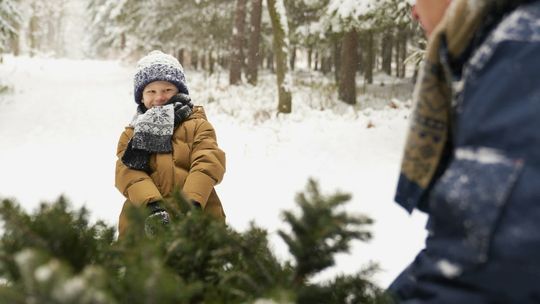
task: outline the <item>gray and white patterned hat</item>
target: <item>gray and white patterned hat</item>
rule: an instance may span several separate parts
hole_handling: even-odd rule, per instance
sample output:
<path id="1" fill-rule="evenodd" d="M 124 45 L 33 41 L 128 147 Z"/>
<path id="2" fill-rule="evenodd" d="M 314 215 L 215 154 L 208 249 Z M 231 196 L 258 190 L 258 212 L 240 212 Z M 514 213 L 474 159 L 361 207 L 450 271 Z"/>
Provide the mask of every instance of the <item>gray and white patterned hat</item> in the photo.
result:
<path id="1" fill-rule="evenodd" d="M 141 104 L 142 100 L 142 93 L 146 85 L 154 81 L 166 81 L 172 83 L 178 88 L 179 92 L 189 95 L 183 68 L 177 59 L 172 56 L 157 50 L 155 50 L 139 60 L 136 67 L 136 72 L 134 78 L 134 96 L 136 104 Z"/>

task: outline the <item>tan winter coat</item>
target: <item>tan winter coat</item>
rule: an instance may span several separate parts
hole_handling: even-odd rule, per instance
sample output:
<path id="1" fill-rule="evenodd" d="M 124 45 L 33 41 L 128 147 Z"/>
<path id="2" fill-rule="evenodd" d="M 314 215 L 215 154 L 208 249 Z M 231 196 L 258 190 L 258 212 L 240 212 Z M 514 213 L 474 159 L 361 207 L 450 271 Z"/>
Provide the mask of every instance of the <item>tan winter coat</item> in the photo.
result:
<path id="1" fill-rule="evenodd" d="M 119 220 L 119 238 L 124 234 L 128 225 L 126 211 L 131 206 L 139 207 L 153 201 L 159 200 L 172 194 L 176 186 L 180 187 L 186 197 L 200 203 L 204 211 L 220 220 L 225 221 L 225 215 L 220 201 L 214 188 L 223 178 L 225 171 L 225 154 L 218 146 L 214 129 L 207 119 L 203 108 L 195 105 L 192 115 L 174 130 L 172 141 L 173 151 L 167 154 L 161 154 L 155 153 L 151 155 L 150 162 L 151 174 L 141 171 L 132 169 L 124 165 L 121 159 L 134 133 L 133 127 L 127 127 L 120 137 L 117 149 L 118 159 L 116 163 L 115 186 L 127 199 L 124 204 Z"/>

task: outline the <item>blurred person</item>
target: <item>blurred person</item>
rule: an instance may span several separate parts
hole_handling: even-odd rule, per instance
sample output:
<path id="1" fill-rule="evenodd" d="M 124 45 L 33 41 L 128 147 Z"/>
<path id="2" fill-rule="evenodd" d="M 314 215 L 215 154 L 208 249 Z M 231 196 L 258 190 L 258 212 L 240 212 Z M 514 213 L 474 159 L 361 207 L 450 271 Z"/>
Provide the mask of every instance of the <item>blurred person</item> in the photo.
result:
<path id="1" fill-rule="evenodd" d="M 150 235 L 154 234 L 159 225 L 167 225 L 170 220 L 170 209 L 175 206 L 167 206 L 163 199 L 171 195 L 175 188 L 180 189 L 186 198 L 196 207 L 224 222 L 225 216 L 220 200 L 214 188 L 223 178 L 225 171 L 225 154 L 218 146 L 215 130 L 206 117 L 203 107 L 193 105 L 190 98 L 183 68 L 176 58 L 160 51 L 152 51 L 138 61 L 134 78 L 134 98 L 137 110 L 133 119 L 121 134 L 118 144 L 115 177 L 115 186 L 126 198 L 119 219 L 119 239 L 125 234 L 129 226 L 127 215 L 127 210 L 132 207 L 146 207 L 150 214 L 145 223 L 145 232 Z"/>
<path id="2" fill-rule="evenodd" d="M 428 214 L 427 226 L 428 234 L 425 245 L 414 260 L 395 280 L 388 289 L 398 303 L 540 303 L 540 186 L 540 82 L 540 0 L 417 0 L 412 14 L 421 24 L 428 36 L 428 46 L 414 96 L 415 107 L 406 144 L 395 200 L 409 212 L 417 209 Z"/>

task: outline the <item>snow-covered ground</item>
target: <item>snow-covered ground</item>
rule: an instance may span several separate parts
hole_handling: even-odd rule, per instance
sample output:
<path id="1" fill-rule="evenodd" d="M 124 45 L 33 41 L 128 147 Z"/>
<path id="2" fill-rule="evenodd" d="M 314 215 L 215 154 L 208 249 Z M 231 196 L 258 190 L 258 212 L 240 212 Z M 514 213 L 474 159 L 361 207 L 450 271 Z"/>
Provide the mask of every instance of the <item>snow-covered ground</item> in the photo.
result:
<path id="1" fill-rule="evenodd" d="M 410 83 L 389 85 L 391 78 L 378 77 L 377 85 L 367 89 L 368 93 L 359 95 L 359 105 L 353 108 L 337 101 L 334 91 L 327 88 L 332 82 L 318 74 L 297 72 L 293 89 L 293 114 L 277 116 L 274 75 L 263 73 L 261 85 L 254 87 L 247 85 L 232 87 L 227 85 L 227 72 L 208 77 L 201 72 L 187 70 L 188 85 L 195 103 L 203 105 L 217 132 L 219 144 L 227 154 L 227 170 L 224 181 L 216 188 L 226 210 L 228 224 L 240 232 L 252 221 L 269 231 L 275 252 L 284 259 L 289 258 L 285 245 L 277 235 L 277 229 L 287 229 L 281 219 L 281 211 L 295 209 L 294 195 L 303 190 L 309 177 L 316 179 L 324 192 L 329 194 L 339 190 L 353 194 L 353 198 L 346 206 L 347 211 L 366 214 L 375 219 L 373 240 L 365 244 L 355 243 L 349 255 L 339 255 L 336 266 L 314 279 L 325 279 L 339 273 L 354 273 L 369 261 L 378 262 L 382 269 L 375 278 L 383 288 L 409 263 L 423 246 L 425 216 L 415 212 L 411 217 L 392 200 L 394 193 L 410 110 Z M 14 89 L 0 96 L 0 197 L 16 198 L 27 210 L 32 210 L 42 201 L 52 201 L 63 193 L 75 207 L 86 206 L 91 212 L 93 219 L 101 219 L 115 226 L 124 197 L 114 188 L 114 167 L 117 140 L 124 127 L 130 120 L 135 110 L 132 94 L 133 65 L 113 61 L 46 59 L 6 56 L 0 68 L 0 79 Z M 385 80 L 385 86 L 378 85 Z"/>

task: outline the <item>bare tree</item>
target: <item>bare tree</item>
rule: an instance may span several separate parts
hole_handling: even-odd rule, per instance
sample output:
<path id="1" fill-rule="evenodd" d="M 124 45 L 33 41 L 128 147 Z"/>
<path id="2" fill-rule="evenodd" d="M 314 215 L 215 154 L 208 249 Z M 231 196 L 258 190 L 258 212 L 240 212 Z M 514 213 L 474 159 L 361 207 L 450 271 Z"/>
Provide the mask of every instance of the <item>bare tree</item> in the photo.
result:
<path id="1" fill-rule="evenodd" d="M 232 46 L 232 50 L 230 60 L 230 66 L 229 83 L 232 85 L 238 84 L 241 80 L 241 72 L 244 59 L 243 53 L 244 39 L 245 18 L 246 4 L 246 0 L 237 0 L 236 4 L 235 15 L 235 22 L 233 27 Z"/>
<path id="2" fill-rule="evenodd" d="M 353 29 L 344 34 L 341 52 L 341 64 L 338 91 L 339 100 L 351 105 L 356 104 L 356 72 L 359 60 L 358 51 L 358 34 L 355 29 Z"/>
<path id="3" fill-rule="evenodd" d="M 392 63 L 393 41 L 393 37 L 392 30 L 390 29 L 386 29 L 383 34 L 383 37 L 381 43 L 381 49 L 382 55 L 381 53 L 382 61 L 382 69 L 387 75 L 391 75 L 392 73 L 392 67 L 391 63 Z"/>
<path id="4" fill-rule="evenodd" d="M 262 0 L 252 0 L 252 6 L 250 20 L 250 30 L 249 45 L 247 67 L 247 78 L 249 83 L 253 85 L 257 85 L 258 71 L 258 65 L 260 60 L 259 55 L 259 49 L 261 32 L 262 10 Z"/>
<path id="5" fill-rule="evenodd" d="M 365 58 L 364 65 L 364 78 L 366 83 L 371 84 L 373 83 L 373 71 L 375 67 L 375 61 L 374 38 L 374 34 L 372 30 L 367 30 L 365 33 L 365 38 L 364 43 L 366 51 L 364 58 Z"/>
<path id="6" fill-rule="evenodd" d="M 287 22 L 283 0 L 267 0 L 267 4 L 272 26 L 273 34 L 273 46 L 275 57 L 275 63 L 279 98 L 278 105 L 278 112 L 283 113 L 292 113 L 292 95 L 290 91 L 291 79 L 289 74 L 288 76 L 288 56 L 287 52 L 288 48 L 288 29 Z"/>

